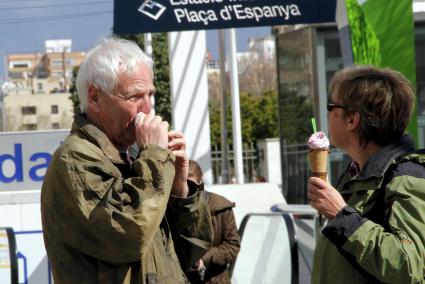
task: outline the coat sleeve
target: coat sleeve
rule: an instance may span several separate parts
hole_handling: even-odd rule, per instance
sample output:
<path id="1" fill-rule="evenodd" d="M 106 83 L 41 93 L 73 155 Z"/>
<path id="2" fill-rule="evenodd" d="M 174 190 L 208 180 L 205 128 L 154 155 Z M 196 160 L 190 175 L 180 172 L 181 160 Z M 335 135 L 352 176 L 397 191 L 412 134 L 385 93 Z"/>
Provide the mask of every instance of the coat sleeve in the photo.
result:
<path id="1" fill-rule="evenodd" d="M 83 143 L 70 149 L 64 149 L 59 155 L 55 156 L 46 175 L 45 184 L 42 190 L 42 212 L 46 211 L 43 222 L 43 230 L 50 230 L 51 236 L 60 236 L 62 242 L 81 251 L 86 254 L 103 261 L 115 264 L 127 263 L 139 260 L 150 245 L 164 215 L 174 176 L 174 157 L 171 152 L 154 145 L 150 145 L 143 149 L 134 164 L 134 168 L 137 175 L 129 178 L 123 178 L 120 172 L 99 149 Z"/>
<path id="2" fill-rule="evenodd" d="M 181 198 L 171 195 L 168 205 L 166 216 L 171 230 L 176 253 L 179 259 L 180 264 L 184 272 L 189 271 L 212 244 L 213 238 L 213 229 L 208 205 L 201 192 L 194 183 L 188 181 L 189 191 L 189 196 L 185 198 Z"/>
<path id="3" fill-rule="evenodd" d="M 386 283 L 418 283 L 423 281 L 425 268 L 423 259 L 425 254 L 425 189 L 425 179 L 405 175 L 394 178 L 387 184 L 385 202 L 392 209 L 388 220 L 389 231 L 385 231 L 382 226 L 362 217 L 353 209 L 349 207 L 344 208 L 333 220 L 329 222 L 322 232 L 329 239 L 345 254 L 364 270 L 380 281 Z"/>
<path id="4" fill-rule="evenodd" d="M 211 246 L 212 243 L 213 233 L 211 218 L 208 205 L 198 188 L 192 183 L 188 181 L 189 191 L 190 191 L 189 196 L 185 198 L 181 198 L 171 195 L 168 205 L 167 214 L 167 218 L 169 222 L 169 225 L 173 234 L 173 238 L 178 239 L 180 235 L 186 239 L 195 239 L 200 240 L 204 248 Z"/>
<path id="5" fill-rule="evenodd" d="M 202 256 L 202 259 L 207 268 L 209 264 L 226 265 L 235 261 L 240 249 L 240 236 L 238 232 L 233 211 L 231 208 L 230 208 L 221 213 L 222 223 L 222 242 L 218 245 L 211 248 Z"/>

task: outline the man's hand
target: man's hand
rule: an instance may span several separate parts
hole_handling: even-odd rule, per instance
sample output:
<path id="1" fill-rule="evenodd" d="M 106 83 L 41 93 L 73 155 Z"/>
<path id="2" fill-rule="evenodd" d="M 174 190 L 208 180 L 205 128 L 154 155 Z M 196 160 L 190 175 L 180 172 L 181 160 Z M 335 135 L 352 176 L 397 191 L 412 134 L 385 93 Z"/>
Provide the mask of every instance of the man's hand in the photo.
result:
<path id="1" fill-rule="evenodd" d="M 196 264 L 195 264 L 200 277 L 200 280 L 203 281 L 204 281 L 205 274 L 206 270 L 206 268 L 203 261 L 201 260 L 203 259 L 199 259 Z"/>
<path id="2" fill-rule="evenodd" d="M 161 116 L 154 116 L 152 113 L 147 115 L 143 113 L 139 113 L 136 119 L 135 125 L 136 137 L 136 142 L 139 148 L 143 145 L 150 144 L 158 145 L 165 149 L 168 143 L 168 136 L 167 134 L 169 126 L 168 122 L 162 120 Z"/>
<path id="3" fill-rule="evenodd" d="M 315 177 L 310 177 L 308 184 L 308 191 L 307 195 L 310 201 L 311 206 L 316 209 L 319 213 L 324 215 L 327 219 L 333 219 L 341 209 L 347 205 L 338 191 L 334 188 L 327 182 L 319 178 Z"/>
<path id="4" fill-rule="evenodd" d="M 187 197 L 189 190 L 187 183 L 188 174 L 189 170 L 189 160 L 186 153 L 186 142 L 183 133 L 176 131 L 169 131 L 168 134 L 168 147 L 176 157 L 175 166 L 175 175 L 172 190 L 172 194 L 179 197 Z"/>

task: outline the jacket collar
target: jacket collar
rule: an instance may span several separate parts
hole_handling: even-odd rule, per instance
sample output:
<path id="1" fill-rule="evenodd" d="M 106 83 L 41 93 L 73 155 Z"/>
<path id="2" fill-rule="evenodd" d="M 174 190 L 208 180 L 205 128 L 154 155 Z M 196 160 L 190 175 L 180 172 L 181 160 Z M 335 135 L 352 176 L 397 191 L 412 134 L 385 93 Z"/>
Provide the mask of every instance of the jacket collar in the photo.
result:
<path id="1" fill-rule="evenodd" d="M 125 163 L 123 159 L 119 149 L 115 147 L 105 133 L 103 132 L 97 127 L 94 124 L 90 123 L 85 114 L 80 113 L 75 115 L 74 121 L 71 130 L 71 134 L 79 133 L 83 135 L 88 140 L 98 146 L 113 163 Z"/>
<path id="2" fill-rule="evenodd" d="M 415 150 L 415 146 L 412 137 L 409 135 L 405 135 L 393 143 L 390 144 L 383 147 L 377 152 L 371 156 L 363 168 L 358 175 L 357 179 L 366 179 L 373 176 L 383 176 L 385 172 L 388 168 L 394 159 L 408 152 Z"/>

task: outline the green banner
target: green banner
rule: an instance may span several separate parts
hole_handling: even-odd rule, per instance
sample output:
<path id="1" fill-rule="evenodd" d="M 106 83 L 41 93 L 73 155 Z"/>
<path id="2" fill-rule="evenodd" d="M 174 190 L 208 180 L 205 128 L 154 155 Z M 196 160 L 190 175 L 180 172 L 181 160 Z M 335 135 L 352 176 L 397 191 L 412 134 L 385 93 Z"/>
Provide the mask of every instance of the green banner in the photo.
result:
<path id="1" fill-rule="evenodd" d="M 351 40 L 354 64 L 368 64 L 380 67 L 387 67 L 398 71 L 404 74 L 416 89 L 415 39 L 412 0 L 345 0 Z M 407 130 L 414 138 L 417 143 L 418 140 L 416 107 Z"/>

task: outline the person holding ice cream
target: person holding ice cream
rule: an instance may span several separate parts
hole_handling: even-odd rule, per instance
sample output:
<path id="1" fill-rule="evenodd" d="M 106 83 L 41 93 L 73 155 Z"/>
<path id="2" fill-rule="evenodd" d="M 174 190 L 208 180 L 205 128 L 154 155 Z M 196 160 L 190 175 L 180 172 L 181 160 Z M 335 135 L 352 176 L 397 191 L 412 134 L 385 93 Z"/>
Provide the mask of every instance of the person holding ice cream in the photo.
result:
<path id="1" fill-rule="evenodd" d="M 425 267 L 424 263 L 425 249 L 425 150 L 416 150 L 412 138 L 405 133 L 414 105 L 414 93 L 410 83 L 401 73 L 388 69 L 382 69 L 369 66 L 355 66 L 338 71 L 330 83 L 330 97 L 327 105 L 330 141 L 332 145 L 341 149 L 353 160 L 335 186 L 320 177 L 311 177 L 308 182 L 308 197 L 312 206 L 328 220 L 318 238 L 313 260 L 312 283 L 424 283 Z"/>

